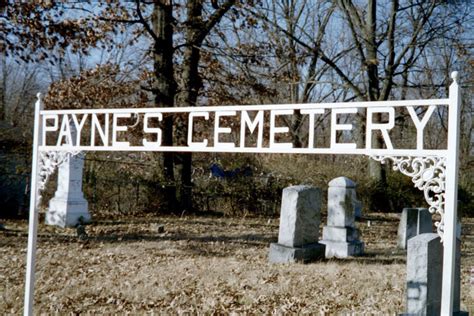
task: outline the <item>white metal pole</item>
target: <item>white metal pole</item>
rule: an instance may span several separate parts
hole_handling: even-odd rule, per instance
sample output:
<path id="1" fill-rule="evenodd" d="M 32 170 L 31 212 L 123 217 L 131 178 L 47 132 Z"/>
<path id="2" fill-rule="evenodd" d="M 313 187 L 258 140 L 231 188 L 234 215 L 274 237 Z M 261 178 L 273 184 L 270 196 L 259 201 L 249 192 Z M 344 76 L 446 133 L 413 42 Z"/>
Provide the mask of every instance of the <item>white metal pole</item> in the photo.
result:
<path id="1" fill-rule="evenodd" d="M 457 214 L 457 198 L 458 176 L 459 127 L 460 115 L 460 90 L 458 84 L 458 73 L 454 71 L 451 75 L 453 82 L 450 86 L 449 91 L 449 105 L 447 159 L 446 160 L 446 178 L 444 216 L 444 228 L 443 241 L 444 239 L 443 262 L 442 290 L 441 311 L 441 315 L 452 315 L 453 311 L 453 302 L 455 279 L 456 234 Z"/>
<path id="2" fill-rule="evenodd" d="M 34 293 L 35 273 L 36 245 L 37 237 L 38 215 L 37 209 L 38 195 L 37 177 L 38 175 L 38 159 L 39 137 L 41 132 L 40 119 L 40 112 L 42 109 L 41 93 L 37 94 L 38 99 L 35 105 L 34 128 L 33 140 L 32 163 L 30 193 L 29 227 L 28 236 L 27 261 L 24 304 L 24 315 L 32 315 L 33 313 Z"/>

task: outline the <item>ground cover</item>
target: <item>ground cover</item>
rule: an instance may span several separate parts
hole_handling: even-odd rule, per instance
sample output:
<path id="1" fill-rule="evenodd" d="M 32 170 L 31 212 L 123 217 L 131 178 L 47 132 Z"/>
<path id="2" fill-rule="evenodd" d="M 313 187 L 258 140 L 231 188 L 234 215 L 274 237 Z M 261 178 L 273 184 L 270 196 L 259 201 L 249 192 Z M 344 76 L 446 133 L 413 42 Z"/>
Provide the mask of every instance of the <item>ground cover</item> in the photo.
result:
<path id="1" fill-rule="evenodd" d="M 137 217 L 112 220 L 98 220 L 86 228 L 88 238 L 79 239 L 75 229 L 61 229 L 40 224 L 39 228 L 35 311 L 41 313 L 132 313 L 159 312 L 175 314 L 186 313 L 222 314 L 235 313 L 257 314 L 320 313 L 398 313 L 404 311 L 405 289 L 405 252 L 396 248 L 396 232 L 398 221 L 397 214 L 372 214 L 358 223 L 363 240 L 366 244 L 366 256 L 342 260 L 327 260 L 310 264 L 272 265 L 267 262 L 268 244 L 277 240 L 278 218 L 237 218 L 201 216 L 167 217 Z M 27 237 L 27 221 L 7 220 L 2 222 L 7 230 L 0 231 L 0 314 L 17 314 L 22 311 Z M 474 218 L 463 219 L 462 266 L 462 304 L 465 310 L 474 308 L 474 285 L 470 285 L 470 271 L 474 264 Z M 164 233 L 157 228 L 160 224 L 164 225 Z"/>

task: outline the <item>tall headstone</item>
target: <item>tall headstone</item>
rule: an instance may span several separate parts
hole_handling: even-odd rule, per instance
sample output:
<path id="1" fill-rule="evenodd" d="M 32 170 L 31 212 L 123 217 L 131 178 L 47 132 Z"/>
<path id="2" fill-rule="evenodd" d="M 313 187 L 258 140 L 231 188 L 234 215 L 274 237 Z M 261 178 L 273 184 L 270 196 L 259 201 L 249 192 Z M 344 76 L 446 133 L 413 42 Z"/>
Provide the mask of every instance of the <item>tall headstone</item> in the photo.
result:
<path id="1" fill-rule="evenodd" d="M 359 240 L 359 233 L 355 226 L 355 213 L 354 200 L 356 184 L 351 180 L 345 177 L 338 177 L 329 182 L 328 197 L 328 218 L 327 226 L 323 226 L 323 238 L 321 243 L 326 245 L 325 255 L 327 259 L 333 257 L 343 258 L 362 254 L 364 249 L 364 243 Z"/>
<path id="2" fill-rule="evenodd" d="M 49 208 L 46 214 L 46 224 L 50 225 L 54 225 L 62 227 L 73 227 L 79 224 L 90 222 L 91 217 L 88 211 L 88 203 L 83 194 L 82 189 L 82 177 L 84 162 L 83 156 L 73 156 L 58 166 L 58 180 L 57 189 L 54 196 L 49 203 Z"/>
<path id="3" fill-rule="evenodd" d="M 432 233 L 424 233 L 409 239 L 407 253 L 407 296 L 406 315 L 439 315 L 441 306 L 442 280 L 443 250 L 443 245 L 438 234 Z M 453 311 L 460 315 L 465 314 L 460 311 L 460 242 L 458 238 L 456 246 L 455 272 Z"/>
<path id="4" fill-rule="evenodd" d="M 58 174 L 57 189 L 54 196 L 50 201 L 45 220 L 47 225 L 54 225 L 62 227 L 71 227 L 90 222 L 91 217 L 88 211 L 88 203 L 83 194 L 82 189 L 82 179 L 84 164 L 84 153 L 77 154 L 79 155 L 70 156 L 58 166 Z M 73 122 L 69 121 L 69 137 L 66 137 L 66 143 L 70 143 L 75 144 L 77 140 L 77 130 Z"/>
<path id="5" fill-rule="evenodd" d="M 400 249 L 407 249 L 407 243 L 409 239 L 420 234 L 433 232 L 432 225 L 432 216 L 428 209 L 424 208 L 404 208 L 401 215 L 400 222 L 398 228 L 398 237 L 397 244 Z"/>
<path id="6" fill-rule="evenodd" d="M 288 187 L 283 190 L 281 208 L 278 243 L 270 243 L 269 261 L 273 263 L 307 262 L 324 257 L 324 245 L 318 244 L 319 236 L 321 197 L 321 190 L 315 187 L 299 185 Z"/>

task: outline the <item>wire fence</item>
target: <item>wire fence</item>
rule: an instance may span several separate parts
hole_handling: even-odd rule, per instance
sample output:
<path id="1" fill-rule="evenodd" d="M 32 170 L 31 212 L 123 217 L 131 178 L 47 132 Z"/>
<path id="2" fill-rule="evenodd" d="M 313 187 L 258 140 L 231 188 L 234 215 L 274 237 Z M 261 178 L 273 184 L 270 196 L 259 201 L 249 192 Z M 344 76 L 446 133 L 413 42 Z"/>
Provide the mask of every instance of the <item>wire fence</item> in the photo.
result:
<path id="1" fill-rule="evenodd" d="M 91 209 L 101 212 L 124 214 L 130 214 L 142 212 L 152 212 L 160 209 L 160 191 L 164 188 L 171 188 L 179 194 L 182 185 L 179 181 L 173 182 L 168 182 L 148 176 L 146 172 L 138 173 L 130 172 L 130 167 L 143 166 L 147 168 L 157 168 L 157 164 L 145 163 L 132 163 L 86 158 L 86 165 L 83 182 L 83 190 Z M 192 205 L 196 211 L 213 213 L 217 212 L 229 215 L 237 215 L 250 213 L 257 214 L 274 215 L 278 213 L 279 197 L 282 189 L 286 183 L 285 179 L 279 178 L 272 175 L 235 175 L 231 177 L 223 177 L 212 173 L 212 166 L 194 168 L 192 174 Z M 116 174 L 103 172 L 113 166 L 117 169 L 123 168 L 126 172 Z M 88 168 L 88 162 L 105 164 L 98 168 Z"/>
<path id="2" fill-rule="evenodd" d="M 136 157 L 98 157 L 94 155 L 89 155 L 79 159 L 84 159 L 83 180 L 82 187 L 84 196 L 88 202 L 90 211 L 97 216 L 129 215 L 144 212 L 155 212 L 159 210 L 161 202 L 160 190 L 166 187 L 172 187 L 179 193 L 181 185 L 180 181 L 172 182 L 166 182 L 156 176 L 160 164 L 156 161 L 149 161 Z M 278 215 L 279 197 L 282 189 L 286 183 L 286 179 L 269 174 L 254 174 L 249 170 L 244 174 L 235 174 L 235 170 L 228 171 L 222 170 L 223 175 L 218 174 L 211 168 L 216 168 L 216 164 L 208 164 L 202 161 L 198 161 L 192 171 L 192 204 L 195 211 L 213 213 L 217 212 L 228 215 L 255 214 Z M 20 163 L 16 156 L 28 153 L 15 153 L 13 167 L 5 167 L 0 169 L 0 195 L 3 205 L 0 209 L 0 217 L 25 217 L 28 211 L 30 175 L 27 161 Z M 44 193 L 41 206 L 42 212 L 48 207 L 48 203 L 57 189 L 57 172 L 51 176 Z"/>
<path id="3" fill-rule="evenodd" d="M 262 171 L 277 169 L 259 167 L 257 171 L 255 162 L 229 163 L 234 157 L 229 158 L 221 165 L 230 166 L 244 166 L 239 169 L 221 170 L 213 170 L 219 160 L 209 156 L 193 156 L 192 184 L 191 188 L 192 192 L 192 203 L 195 211 L 209 213 L 216 212 L 227 215 L 243 215 L 247 214 L 273 216 L 279 214 L 281 194 L 282 189 L 290 185 L 299 184 L 307 184 L 314 185 L 322 189 L 322 211 L 325 212 L 327 183 L 335 176 L 345 175 L 339 166 L 351 167 L 355 174 L 359 174 L 358 169 L 350 162 L 312 162 L 311 167 L 306 160 L 282 163 L 288 170 L 287 174 L 296 176 L 291 178 Z M 172 188 L 179 195 L 183 186 L 179 181 L 171 182 L 164 181 L 160 171 L 161 161 L 148 155 L 140 154 L 136 155 L 124 154 L 111 155 L 105 154 L 89 154 L 84 158 L 83 181 L 83 191 L 91 212 L 95 217 L 106 217 L 118 215 L 127 215 L 163 211 L 163 189 Z M 0 155 L 0 217 L 9 217 L 26 216 L 28 212 L 30 172 L 29 167 L 30 162 L 22 155 L 13 154 L 15 163 L 5 163 L 5 154 Z M 392 204 L 388 209 L 392 211 L 400 210 L 408 205 L 423 205 L 422 197 L 409 178 L 395 173 L 389 175 L 388 186 L 379 187 L 369 182 L 359 181 L 357 193 L 365 208 L 375 210 L 387 210 L 376 206 L 375 202 L 385 201 L 379 196 L 388 196 Z M 474 199 L 472 186 L 459 185 L 460 214 L 473 214 Z M 57 175 L 53 174 L 50 178 L 47 188 L 42 194 L 42 212 L 46 209 L 57 188 Z M 333 165 L 335 170 L 325 170 L 325 167 Z M 273 167 L 272 162 L 266 164 Z"/>

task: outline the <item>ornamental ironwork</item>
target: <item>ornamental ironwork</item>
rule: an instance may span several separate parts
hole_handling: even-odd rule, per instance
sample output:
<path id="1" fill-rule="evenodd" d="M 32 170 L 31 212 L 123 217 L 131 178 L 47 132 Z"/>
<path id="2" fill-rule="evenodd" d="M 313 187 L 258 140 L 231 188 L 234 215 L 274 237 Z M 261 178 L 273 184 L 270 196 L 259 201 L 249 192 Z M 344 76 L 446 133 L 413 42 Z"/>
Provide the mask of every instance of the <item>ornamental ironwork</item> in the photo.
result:
<path id="1" fill-rule="evenodd" d="M 408 157 L 386 156 L 371 156 L 370 158 L 383 164 L 391 160 L 393 170 L 398 171 L 407 176 L 411 177 L 414 186 L 423 192 L 425 199 L 429 206 L 428 210 L 433 214 L 440 214 L 440 220 L 435 222 L 435 226 L 439 235 L 443 240 L 444 226 L 445 189 L 446 169 L 446 158 L 434 156 L 422 157 Z"/>

